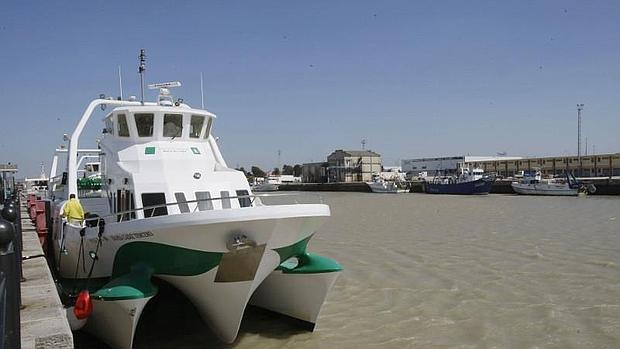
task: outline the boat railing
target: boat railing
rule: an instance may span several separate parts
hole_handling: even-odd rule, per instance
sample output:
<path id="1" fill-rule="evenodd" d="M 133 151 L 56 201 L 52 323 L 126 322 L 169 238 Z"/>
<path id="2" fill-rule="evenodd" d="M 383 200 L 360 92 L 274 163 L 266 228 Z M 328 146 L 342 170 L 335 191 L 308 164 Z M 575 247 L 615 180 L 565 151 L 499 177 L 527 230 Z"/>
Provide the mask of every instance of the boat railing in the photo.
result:
<path id="1" fill-rule="evenodd" d="M 296 193 L 265 193 L 263 194 L 252 194 L 223 197 L 216 197 L 192 200 L 188 200 L 151 205 L 118 212 L 104 216 L 90 217 L 84 219 L 84 225 L 90 227 L 98 227 L 101 221 L 111 218 L 118 222 L 136 219 L 136 213 L 141 211 L 144 212 L 144 218 L 151 218 L 158 215 L 157 209 L 183 205 L 196 204 L 196 206 L 191 210 L 174 214 L 181 214 L 194 213 L 198 211 L 211 211 L 215 208 L 205 209 L 200 209 L 199 203 L 207 202 L 211 203 L 215 201 L 233 200 L 235 199 L 239 200 L 240 208 L 246 208 L 260 206 L 267 206 L 288 204 L 292 203 L 282 203 L 264 204 L 263 199 L 277 198 L 290 198 L 294 197 L 293 204 L 303 204 L 307 203 L 298 199 L 302 196 Z M 323 204 L 324 202 L 322 195 L 311 193 L 304 193 L 303 197 L 308 198 L 313 198 L 318 199 L 318 203 Z M 231 208 L 222 208 L 225 209 L 233 209 Z"/>

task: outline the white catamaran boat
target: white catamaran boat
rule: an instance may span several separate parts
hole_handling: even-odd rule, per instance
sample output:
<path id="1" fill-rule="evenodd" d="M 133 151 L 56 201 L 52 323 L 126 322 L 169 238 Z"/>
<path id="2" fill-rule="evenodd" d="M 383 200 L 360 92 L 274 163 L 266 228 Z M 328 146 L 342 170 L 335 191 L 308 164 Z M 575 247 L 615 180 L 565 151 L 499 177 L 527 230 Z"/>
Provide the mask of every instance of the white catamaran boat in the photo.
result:
<path id="1" fill-rule="evenodd" d="M 66 172 L 61 175 L 52 174 L 53 245 L 51 249 L 59 284 L 74 330 L 81 326 L 114 348 L 131 348 L 137 323 L 147 303 L 158 295 L 157 278 L 169 283 L 192 301 L 205 321 L 222 341 L 230 343 L 235 340 L 245 308 L 249 303 L 308 322 L 313 327 L 326 296 L 342 269 L 334 260 L 306 252 L 306 244 L 331 212 L 325 204 L 265 205 L 253 194 L 243 173 L 228 167 L 211 132 L 215 115 L 205 110 L 195 109 L 171 97 L 169 89 L 181 83 L 165 83 L 148 86 L 161 89 L 157 103 L 98 98 L 90 103 L 69 139 Z M 101 106 L 116 107 L 104 118 L 105 126 L 99 149 L 87 151 L 98 154 L 100 175 L 79 177 L 78 170 L 82 150 L 78 148 L 81 133 L 96 108 Z M 73 225 L 62 218 L 61 211 L 70 194 L 76 194 L 88 215 L 83 226 Z M 100 182 L 88 183 L 83 178 L 100 178 Z"/>

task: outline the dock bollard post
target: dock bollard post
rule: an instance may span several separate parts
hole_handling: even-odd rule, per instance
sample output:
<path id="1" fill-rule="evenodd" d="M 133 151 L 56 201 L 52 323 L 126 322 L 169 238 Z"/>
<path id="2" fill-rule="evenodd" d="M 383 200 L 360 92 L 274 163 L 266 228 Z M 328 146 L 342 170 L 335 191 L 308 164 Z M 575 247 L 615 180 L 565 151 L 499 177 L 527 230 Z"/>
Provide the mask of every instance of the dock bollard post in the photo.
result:
<path id="1" fill-rule="evenodd" d="M 5 220 L 12 224 L 14 232 L 13 245 L 15 262 L 17 277 L 20 282 L 25 281 L 23 278 L 22 267 L 22 249 L 23 247 L 22 242 L 21 225 L 18 221 L 19 216 L 18 211 L 18 206 L 11 200 L 7 200 L 0 214 Z M 21 307 L 21 287 L 17 287 L 17 299 L 20 309 Z"/>
<path id="2" fill-rule="evenodd" d="M 17 265 L 15 257 L 15 233 L 13 224 L 10 222 L 0 217 L 0 331 L 1 329 L 0 347 L 8 349 L 17 349 L 21 347 L 20 318 L 20 280 L 17 271 Z"/>

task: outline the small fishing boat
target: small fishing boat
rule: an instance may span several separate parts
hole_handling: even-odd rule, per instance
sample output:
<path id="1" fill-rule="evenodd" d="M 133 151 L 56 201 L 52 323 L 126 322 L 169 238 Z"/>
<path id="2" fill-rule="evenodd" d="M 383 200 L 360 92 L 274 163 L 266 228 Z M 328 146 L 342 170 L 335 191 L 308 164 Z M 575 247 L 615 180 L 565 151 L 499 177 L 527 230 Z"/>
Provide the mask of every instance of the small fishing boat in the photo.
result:
<path id="1" fill-rule="evenodd" d="M 431 194 L 457 194 L 461 195 L 484 194 L 488 194 L 495 180 L 494 176 L 485 175 L 483 170 L 478 168 L 471 169 L 464 167 L 460 167 L 460 173 L 457 175 L 435 175 L 431 181 L 425 181 L 424 186 L 425 192 Z"/>
<path id="2" fill-rule="evenodd" d="M 132 347 L 136 327 L 143 311 L 151 299 L 158 296 L 158 283 L 166 282 L 181 292 L 195 305 L 203 319 L 223 342 L 230 343 L 235 340 L 246 305 L 251 304 L 305 321 L 313 328 L 325 299 L 341 270 L 340 264 L 331 259 L 307 252 L 306 246 L 324 220 L 330 216 L 330 207 L 324 204 L 290 204 L 268 205 L 258 196 L 253 194 L 243 173 L 228 167 L 212 134 L 212 127 L 216 116 L 204 109 L 195 109 L 171 96 L 169 89 L 181 85 L 175 82 L 150 85 L 160 92 L 156 102 L 100 98 L 91 101 L 68 140 L 66 170 L 61 174 L 52 173 L 52 245 L 47 249 L 53 261 L 58 286 L 73 329 L 84 328 L 113 348 L 128 349 Z M 77 148 L 81 133 L 98 107 L 114 107 L 104 119 L 103 137 L 99 143 L 97 169 L 91 166 L 92 173 L 78 180 L 79 156 L 87 151 Z M 71 194 L 76 194 L 88 217 L 83 224 L 68 221 L 60 214 Z"/>
<path id="3" fill-rule="evenodd" d="M 373 181 L 367 183 L 370 189 L 374 193 L 403 193 L 407 192 L 407 189 L 403 188 L 400 184 L 395 181 L 389 181 L 384 179 L 377 175 L 373 175 Z"/>
<path id="4" fill-rule="evenodd" d="M 584 185 L 571 174 L 567 174 L 547 179 L 543 179 L 540 171 L 526 171 L 520 181 L 511 183 L 512 188 L 516 193 L 526 195 L 570 196 L 576 196 L 581 192 L 585 193 L 588 192 L 593 193 L 596 189 L 594 185 Z"/>

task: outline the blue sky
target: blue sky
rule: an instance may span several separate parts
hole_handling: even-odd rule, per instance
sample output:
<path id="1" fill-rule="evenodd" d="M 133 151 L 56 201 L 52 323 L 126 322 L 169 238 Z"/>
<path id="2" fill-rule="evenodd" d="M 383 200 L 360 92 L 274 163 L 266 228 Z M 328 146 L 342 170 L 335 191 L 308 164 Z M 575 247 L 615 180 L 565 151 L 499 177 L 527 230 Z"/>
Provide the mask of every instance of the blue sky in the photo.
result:
<path id="1" fill-rule="evenodd" d="M 117 66 L 122 65 L 125 95 L 138 94 L 137 55 L 140 48 L 147 49 L 147 83 L 180 80 L 184 85 L 173 92 L 195 106 L 200 106 L 199 73 L 204 72 L 207 109 L 219 115 L 214 129 L 229 165 L 275 167 L 279 148 L 282 164 L 321 161 L 334 149 L 359 149 L 361 139 L 367 139 L 367 147 L 382 154 L 384 165 L 393 165 L 403 158 L 460 154 L 491 155 L 504 150 L 510 155 L 559 155 L 576 153 L 576 103 L 585 103 L 582 133 L 597 152 L 620 152 L 620 1 L 145 1 L 77 1 L 73 3 L 44 1 L 4 1 L 0 13 L 0 121 L 0 162 L 18 162 L 23 177 L 37 175 L 41 160 L 49 170 L 53 148 L 61 143 L 62 134 L 71 132 L 87 103 L 101 93 L 118 96 Z M 93 141 L 102 125 L 92 122 L 86 136 Z M 84 141 L 81 145 L 90 147 L 95 143 Z"/>

